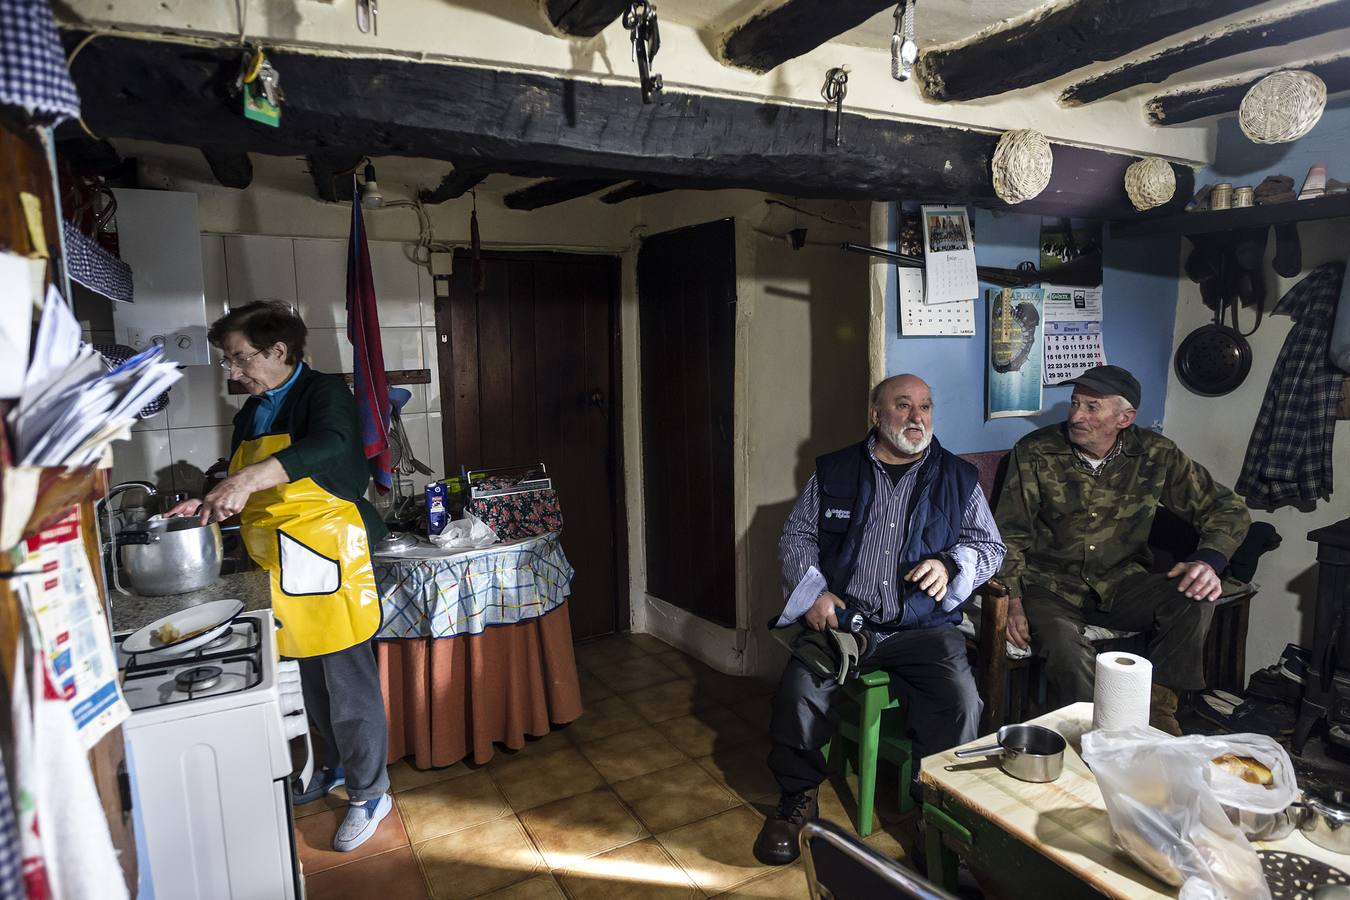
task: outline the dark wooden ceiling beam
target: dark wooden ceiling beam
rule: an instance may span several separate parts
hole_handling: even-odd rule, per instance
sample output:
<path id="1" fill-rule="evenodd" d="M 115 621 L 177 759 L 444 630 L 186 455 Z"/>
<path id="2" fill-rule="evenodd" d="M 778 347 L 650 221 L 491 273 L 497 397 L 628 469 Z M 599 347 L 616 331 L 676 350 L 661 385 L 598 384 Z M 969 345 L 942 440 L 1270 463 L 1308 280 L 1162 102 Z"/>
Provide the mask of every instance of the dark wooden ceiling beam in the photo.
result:
<path id="1" fill-rule="evenodd" d="M 601 202 L 612 205 L 621 203 L 631 199 L 652 195 L 669 191 L 671 188 L 635 181 L 605 193 L 599 198 Z"/>
<path id="2" fill-rule="evenodd" d="M 550 22 L 558 29 L 568 35 L 588 38 L 597 35 L 618 18 L 626 8 L 628 4 L 627 0 L 546 0 L 546 9 Z"/>
<path id="3" fill-rule="evenodd" d="M 351 195 L 349 191 L 351 174 L 364 158 L 364 154 L 351 152 L 321 152 L 308 154 L 311 174 L 318 198 L 326 202 L 338 202 L 351 200 Z"/>
<path id="4" fill-rule="evenodd" d="M 489 173 L 486 169 L 467 167 L 457 164 L 451 172 L 444 176 L 438 187 L 433 190 L 419 190 L 419 199 L 425 204 L 437 204 L 461 197 L 474 188 L 486 178 Z"/>
<path id="5" fill-rule="evenodd" d="M 1139 85 L 1161 83 L 1172 75 L 1209 62 L 1257 49 L 1281 46 L 1306 38 L 1350 27 L 1350 4 L 1339 0 L 1330 0 L 1319 5 L 1247 19 L 1069 86 L 1060 96 L 1061 103 L 1072 106 L 1086 104 Z"/>
<path id="6" fill-rule="evenodd" d="M 930 49 L 920 55 L 917 68 L 922 91 L 930 99 L 946 101 L 976 99 L 1042 83 L 1092 63 L 1114 59 L 1179 32 L 1256 5 L 1263 0 L 1073 0 L 1067 3 L 1048 5 L 1038 14 L 1013 20 L 1005 27 L 982 34 L 976 39 Z"/>
<path id="7" fill-rule="evenodd" d="M 732 98 L 667 92 L 662 104 L 643 105 L 630 87 L 523 72 L 385 58 L 321 55 L 271 47 L 269 57 L 287 79 L 286 127 L 268 128 L 245 120 L 218 87 L 237 73 L 237 49 L 109 36 L 85 45 L 72 69 L 90 128 L 103 135 L 287 156 L 310 155 L 326 166 L 316 173 L 316 186 L 324 188 L 324 175 L 348 169 L 364 155 L 423 157 L 504 172 L 527 170 L 553 177 L 643 181 L 664 186 L 697 189 L 740 188 L 807 198 L 882 200 L 911 199 L 996 206 L 989 165 L 999 135 L 929 123 L 875 119 L 848 112 L 842 116 L 843 145 L 833 147 L 833 120 L 821 109 Z M 1131 155 L 1057 147 L 1052 184 L 1042 196 L 1015 208 L 1029 213 L 1114 219 L 1133 215 L 1120 181 Z M 1111 176 L 1116 189 L 1103 191 L 1074 170 L 1081 165 Z M 1189 168 L 1176 166 L 1179 179 L 1192 177 Z M 68 31 L 64 39 L 77 42 L 83 34 Z"/>
<path id="8" fill-rule="evenodd" d="M 775 6 L 757 11 L 747 20 L 728 31 L 723 37 L 721 56 L 728 64 L 760 73 L 769 71 L 785 61 L 802 55 L 841 34 L 854 28 L 881 11 L 895 8 L 895 0 L 780 0 Z"/>
<path id="9" fill-rule="evenodd" d="M 207 147 L 200 150 L 216 181 L 224 187 L 236 189 L 245 189 L 251 184 L 253 173 L 252 164 L 246 152 L 222 150 Z"/>
<path id="10" fill-rule="evenodd" d="M 1252 85 L 1271 72 L 1266 71 L 1255 75 L 1217 82 L 1212 82 L 1155 96 L 1145 103 L 1145 115 L 1151 123 L 1157 125 L 1172 125 L 1181 124 L 1212 116 L 1236 112 L 1243 98 Z M 1350 55 L 1343 55 L 1282 67 L 1310 72 L 1319 76 L 1326 84 L 1329 95 L 1350 90 Z"/>
<path id="11" fill-rule="evenodd" d="M 615 179 L 607 178 L 593 179 L 551 179 L 535 183 L 505 195 L 502 202 L 508 209 L 519 210 L 533 210 L 587 196 L 610 187 L 617 183 Z"/>

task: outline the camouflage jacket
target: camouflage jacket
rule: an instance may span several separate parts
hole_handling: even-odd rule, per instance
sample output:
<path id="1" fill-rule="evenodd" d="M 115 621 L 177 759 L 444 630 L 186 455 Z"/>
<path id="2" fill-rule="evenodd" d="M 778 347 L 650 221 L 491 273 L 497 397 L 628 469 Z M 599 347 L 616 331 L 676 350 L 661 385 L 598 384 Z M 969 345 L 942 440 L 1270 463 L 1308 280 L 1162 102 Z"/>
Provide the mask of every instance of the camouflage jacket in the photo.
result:
<path id="1" fill-rule="evenodd" d="M 1043 588 L 1079 605 L 1095 595 L 1099 609 L 1110 609 L 1117 587 L 1127 576 L 1148 570 L 1152 559 L 1147 543 L 1157 505 L 1163 505 L 1188 522 L 1199 532 L 1199 550 L 1212 550 L 1229 559 L 1244 538 L 1251 521 L 1244 503 L 1229 489 L 1217 483 L 1205 468 L 1189 459 L 1170 439 L 1132 425 L 1123 432 L 1120 452 L 1093 474 L 1076 456 L 1061 423 L 1039 429 L 1018 441 L 1010 456 L 1007 475 L 994 515 L 1008 550 L 999 575 L 1014 597 L 1022 597 L 1027 586 Z"/>

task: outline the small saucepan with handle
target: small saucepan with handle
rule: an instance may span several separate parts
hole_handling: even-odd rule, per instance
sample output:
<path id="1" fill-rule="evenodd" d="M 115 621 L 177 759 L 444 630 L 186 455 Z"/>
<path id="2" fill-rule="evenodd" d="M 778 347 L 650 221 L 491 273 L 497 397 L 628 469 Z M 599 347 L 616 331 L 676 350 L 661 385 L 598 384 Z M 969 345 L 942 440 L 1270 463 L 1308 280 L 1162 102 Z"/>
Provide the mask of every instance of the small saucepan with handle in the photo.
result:
<path id="1" fill-rule="evenodd" d="M 996 734 L 996 742 L 957 751 L 954 755 L 961 758 L 985 756 L 1001 756 L 1000 766 L 1004 772 L 1022 781 L 1041 783 L 1054 781 L 1061 775 L 1067 742 L 1060 734 L 1048 728 L 1030 724 L 1015 724 L 1002 726 Z"/>

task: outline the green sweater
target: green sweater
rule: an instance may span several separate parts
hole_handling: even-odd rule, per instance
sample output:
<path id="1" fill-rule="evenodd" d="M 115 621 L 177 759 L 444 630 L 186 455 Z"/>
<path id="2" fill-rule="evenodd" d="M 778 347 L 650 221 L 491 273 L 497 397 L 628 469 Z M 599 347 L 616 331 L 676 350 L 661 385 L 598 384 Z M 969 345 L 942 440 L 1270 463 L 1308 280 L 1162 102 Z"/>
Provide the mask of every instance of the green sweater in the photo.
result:
<path id="1" fill-rule="evenodd" d="M 268 433 L 289 433 L 292 445 L 275 454 L 291 482 L 310 477 L 320 487 L 337 497 L 354 502 L 365 524 L 371 547 L 389 533 L 374 507 L 365 499 L 371 476 L 364 454 L 354 396 L 341 377 L 317 372 L 306 366 L 286 395 Z M 258 399 L 250 398 L 233 420 L 232 453 L 248 437 Z"/>

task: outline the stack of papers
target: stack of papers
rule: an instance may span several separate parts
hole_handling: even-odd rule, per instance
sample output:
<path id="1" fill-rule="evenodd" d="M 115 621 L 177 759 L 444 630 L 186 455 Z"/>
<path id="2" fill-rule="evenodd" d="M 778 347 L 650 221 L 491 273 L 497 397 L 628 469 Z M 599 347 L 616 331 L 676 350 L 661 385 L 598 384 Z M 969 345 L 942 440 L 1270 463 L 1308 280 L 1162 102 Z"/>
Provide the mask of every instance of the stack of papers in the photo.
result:
<path id="1" fill-rule="evenodd" d="M 176 365 L 162 360 L 162 348 L 155 345 L 108 372 L 101 355 L 82 341 L 79 323 L 54 287 L 48 290 L 20 400 L 9 414 L 17 461 L 22 465 L 76 467 L 99 463 L 112 440 L 128 438 L 137 412 L 182 377 Z"/>

